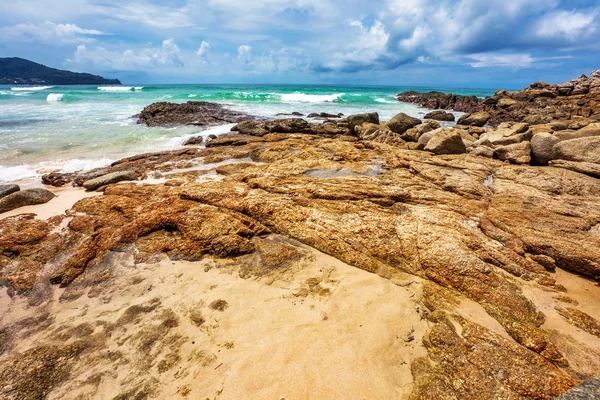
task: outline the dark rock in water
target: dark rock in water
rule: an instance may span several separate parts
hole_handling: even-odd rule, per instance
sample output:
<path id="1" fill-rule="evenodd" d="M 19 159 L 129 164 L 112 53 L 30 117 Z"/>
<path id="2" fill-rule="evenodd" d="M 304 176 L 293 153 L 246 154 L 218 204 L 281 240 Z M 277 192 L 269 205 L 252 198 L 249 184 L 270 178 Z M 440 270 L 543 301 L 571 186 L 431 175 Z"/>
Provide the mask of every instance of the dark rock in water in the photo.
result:
<path id="1" fill-rule="evenodd" d="M 144 108 L 142 112 L 138 115 L 138 123 L 150 126 L 162 126 L 191 125 L 206 126 L 240 122 L 255 119 L 253 116 L 240 112 L 229 109 L 220 104 L 207 102 L 189 102 L 181 104 L 162 102 L 158 102 L 150 105 Z"/>
<path id="2" fill-rule="evenodd" d="M 389 121 L 388 121 L 386 125 L 388 129 L 395 133 L 402 134 L 408 130 L 422 123 L 422 121 L 417 118 L 411 117 L 404 113 L 400 113 L 395 116 Z"/>
<path id="3" fill-rule="evenodd" d="M 34 189 L 29 189 L 15 192 L 1 199 L 0 200 L 0 213 L 7 212 L 22 207 L 32 205 L 43 204 L 48 202 L 56 196 L 53 193 L 45 189 L 39 188 Z"/>
<path id="4" fill-rule="evenodd" d="M 213 134 L 211 134 L 207 137 L 212 140 L 213 140 L 217 138 L 217 136 Z"/>
<path id="5" fill-rule="evenodd" d="M 343 117 L 343 113 L 334 114 L 323 112 L 319 113 L 312 113 L 307 116 L 309 118 L 329 119 L 329 118 L 333 119 L 337 119 Z"/>
<path id="6" fill-rule="evenodd" d="M 301 117 L 305 115 L 299 112 L 293 112 L 291 113 L 278 113 L 274 115 L 279 116 L 296 116 Z"/>
<path id="7" fill-rule="evenodd" d="M 191 145 L 199 145 L 203 143 L 204 142 L 204 138 L 201 136 L 196 136 L 198 137 L 193 137 L 189 139 L 183 144 L 184 146 Z"/>
<path id="8" fill-rule="evenodd" d="M 583 400 L 600 399 L 600 377 L 597 377 L 586 381 L 572 389 L 558 398 L 558 400 Z"/>
<path id="9" fill-rule="evenodd" d="M 136 175 L 130 171 L 120 171 L 104 175 L 94 179 L 89 180 L 83 183 L 83 187 L 89 190 L 95 190 L 106 185 L 115 183 L 123 181 L 131 181 L 137 179 Z"/>
<path id="10" fill-rule="evenodd" d="M 372 123 L 378 125 L 380 122 L 378 113 L 375 112 L 373 113 L 357 114 L 351 115 L 347 117 L 347 122 L 351 131 L 353 131 L 355 126 L 359 126 L 365 123 Z"/>
<path id="11" fill-rule="evenodd" d="M 474 96 L 464 96 L 437 92 L 421 93 L 412 91 L 403 93 L 396 96 L 399 101 L 417 104 L 430 109 L 449 109 L 461 112 L 474 112 L 479 110 L 481 106 L 478 98 Z"/>
<path id="12" fill-rule="evenodd" d="M 430 119 L 438 121 L 446 121 L 451 122 L 455 121 L 455 115 L 452 113 L 440 110 L 438 110 L 427 114 L 423 117 L 426 119 Z"/>
<path id="13" fill-rule="evenodd" d="M 20 191 L 20 187 L 18 185 L 14 184 L 8 184 L 6 185 L 0 185 L 0 199 L 1 199 L 13 193 Z"/>
<path id="14" fill-rule="evenodd" d="M 68 183 L 72 181 L 75 174 L 68 173 L 52 172 L 53 173 L 46 174 L 42 176 L 42 181 L 44 184 L 53 186 L 57 187 L 61 187 Z"/>

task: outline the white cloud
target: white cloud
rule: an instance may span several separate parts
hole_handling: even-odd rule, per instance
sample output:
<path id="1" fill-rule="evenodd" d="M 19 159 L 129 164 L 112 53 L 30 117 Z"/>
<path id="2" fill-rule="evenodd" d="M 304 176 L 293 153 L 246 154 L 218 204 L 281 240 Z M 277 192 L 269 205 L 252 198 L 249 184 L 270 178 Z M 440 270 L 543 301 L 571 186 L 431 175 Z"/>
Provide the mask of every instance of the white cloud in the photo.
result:
<path id="1" fill-rule="evenodd" d="M 556 11 L 545 16 L 537 23 L 537 34 L 543 37 L 564 37 L 572 41 L 579 39 L 582 36 L 596 32 L 596 25 L 594 22 L 598 15 L 597 11 L 586 13 L 574 11 Z"/>
<path id="2" fill-rule="evenodd" d="M 84 43 L 93 41 L 96 36 L 106 35 L 106 33 L 93 29 L 85 29 L 73 24 L 58 24 L 48 21 L 36 25 L 32 23 L 23 23 L 8 27 L 0 27 L 0 41 L 7 42 L 39 42 L 52 44 L 61 43 L 73 43 L 75 42 Z"/>
<path id="3" fill-rule="evenodd" d="M 474 68 L 495 67 L 510 67 L 527 68 L 532 66 L 537 60 L 533 58 L 530 54 L 496 54 L 485 53 L 481 54 L 472 54 L 467 57 L 476 61 L 468 63 Z"/>
<path id="4" fill-rule="evenodd" d="M 251 53 L 252 47 L 248 45 L 240 45 L 238 49 L 238 60 L 245 64 L 251 64 L 252 62 L 252 57 Z"/>
<path id="5" fill-rule="evenodd" d="M 117 51 L 112 51 L 100 46 L 93 49 L 89 49 L 84 45 L 79 45 L 72 58 L 67 59 L 67 63 L 76 64 L 96 70 L 113 70 L 136 71 L 144 70 L 150 68 L 178 68 L 184 66 L 180 49 L 172 38 L 163 41 L 162 46 L 158 48 L 145 48 L 138 50 L 127 49 L 121 53 Z"/>
<path id="6" fill-rule="evenodd" d="M 199 57 L 206 61 L 208 60 L 208 55 L 210 51 L 210 45 L 208 42 L 204 41 L 202 41 L 200 46 L 196 53 Z"/>

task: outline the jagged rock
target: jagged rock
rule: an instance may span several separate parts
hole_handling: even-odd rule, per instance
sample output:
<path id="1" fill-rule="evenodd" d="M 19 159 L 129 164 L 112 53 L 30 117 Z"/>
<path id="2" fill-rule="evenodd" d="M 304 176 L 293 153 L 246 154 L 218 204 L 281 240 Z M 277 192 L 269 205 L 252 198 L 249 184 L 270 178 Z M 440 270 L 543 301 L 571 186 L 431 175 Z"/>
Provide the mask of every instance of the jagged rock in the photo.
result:
<path id="1" fill-rule="evenodd" d="M 417 118 L 411 117 L 404 113 L 400 113 L 396 115 L 390 120 L 386 123 L 386 127 L 391 131 L 395 133 L 402 134 L 408 130 L 422 123 L 422 121 Z"/>
<path id="2" fill-rule="evenodd" d="M 229 109 L 221 104 L 206 102 L 195 102 L 192 101 L 180 104 L 176 103 L 160 102 L 152 104 L 144 108 L 138 116 L 138 123 L 153 126 L 195 125 L 202 126 L 219 125 L 229 123 L 237 123 L 242 121 L 255 119 L 254 117 L 247 114 Z"/>
<path id="3" fill-rule="evenodd" d="M 451 122 L 455 121 L 455 115 L 452 113 L 441 110 L 437 110 L 430 113 L 426 114 L 424 118 L 426 119 L 430 119 L 438 121 L 444 121 Z"/>
<path id="4" fill-rule="evenodd" d="M 515 105 L 518 104 L 518 101 L 513 99 L 507 98 L 503 98 L 498 101 L 497 106 L 500 108 L 505 109 Z"/>
<path id="5" fill-rule="evenodd" d="M 92 191 L 107 185 L 116 183 L 124 181 L 131 181 L 137 179 L 136 175 L 130 171 L 118 171 L 120 172 L 115 172 L 104 175 L 84 182 L 83 185 L 84 188 Z"/>
<path id="6" fill-rule="evenodd" d="M 13 193 L 20 191 L 20 187 L 18 185 L 14 184 L 8 184 L 6 185 L 0 185 L 0 199 L 1 199 Z"/>
<path id="7" fill-rule="evenodd" d="M 460 112 L 474 112 L 478 110 L 480 106 L 480 102 L 478 98 L 474 96 L 465 96 L 449 94 L 438 92 L 423 93 L 411 91 L 409 92 L 402 93 L 396 96 L 399 101 L 418 104 L 424 107 L 432 109 L 449 109 Z"/>
<path id="8" fill-rule="evenodd" d="M 600 136 L 595 136 L 593 137 L 586 137 L 567 140 L 559 142 L 553 147 L 552 154 L 552 158 L 556 160 L 563 160 L 581 162 L 586 162 L 600 164 Z"/>
<path id="9" fill-rule="evenodd" d="M 0 213 L 4 213 L 21 207 L 46 203 L 56 197 L 53 193 L 45 189 L 39 188 L 29 189 L 18 191 L 0 199 Z"/>
<path id="10" fill-rule="evenodd" d="M 522 142 L 519 143 L 502 146 L 495 148 L 495 157 L 503 161 L 509 161 L 516 164 L 529 164 L 531 161 L 531 147 L 530 142 Z"/>
<path id="11" fill-rule="evenodd" d="M 547 165 L 553 159 L 553 155 L 552 150 L 555 144 L 556 144 L 561 140 L 551 134 L 542 132 L 543 133 L 536 133 L 531 140 L 531 151 L 534 159 L 538 164 L 543 165 Z"/>
<path id="12" fill-rule="evenodd" d="M 351 131 L 354 131 L 355 127 L 363 124 L 364 123 L 371 123 L 379 125 L 380 122 L 378 113 L 374 112 L 375 113 L 370 113 L 350 115 L 346 118 L 348 124 Z"/>
<path id="13" fill-rule="evenodd" d="M 435 133 L 425 146 L 425 150 L 437 154 L 461 154 L 466 152 L 466 147 L 460 134 L 457 130 L 449 129 L 442 129 Z"/>

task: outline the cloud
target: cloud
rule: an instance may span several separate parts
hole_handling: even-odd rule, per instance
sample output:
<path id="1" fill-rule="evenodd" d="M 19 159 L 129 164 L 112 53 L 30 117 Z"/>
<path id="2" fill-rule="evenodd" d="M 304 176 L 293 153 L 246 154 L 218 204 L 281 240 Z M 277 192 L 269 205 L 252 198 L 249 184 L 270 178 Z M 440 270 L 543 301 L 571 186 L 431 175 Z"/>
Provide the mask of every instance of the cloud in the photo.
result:
<path id="1" fill-rule="evenodd" d="M 63 43 L 85 43 L 93 41 L 95 36 L 107 35 L 106 33 L 93 29 L 85 29 L 73 24 L 58 24 L 48 21 L 36 25 L 32 23 L 24 23 L 6 27 L 0 27 L 0 41 L 5 42 L 25 42 L 27 43 L 38 42 L 50 44 Z"/>
<path id="2" fill-rule="evenodd" d="M 598 15 L 598 10 L 587 13 L 575 11 L 558 11 L 547 14 L 538 22 L 536 32 L 540 37 L 557 38 L 563 38 L 570 41 L 580 40 L 583 37 L 592 35 L 597 31 L 596 27 L 599 21 L 595 21 Z"/>
<path id="3" fill-rule="evenodd" d="M 529 54 L 472 54 L 467 57 L 476 61 L 470 63 L 468 64 L 475 68 L 494 67 L 509 67 L 526 68 L 531 67 L 536 60 Z"/>
<path id="4" fill-rule="evenodd" d="M 252 62 L 252 57 L 251 53 L 252 47 L 248 45 L 240 45 L 238 49 L 238 60 L 239 60 L 244 64 L 251 64 Z"/>
<path id="5" fill-rule="evenodd" d="M 210 51 L 210 44 L 207 42 L 203 41 L 202 40 L 201 45 L 197 51 L 196 52 L 197 55 L 205 61 L 208 61 L 208 55 Z"/>
<path id="6" fill-rule="evenodd" d="M 181 57 L 181 50 L 172 38 L 162 41 L 162 46 L 158 48 L 145 48 L 137 50 L 128 49 L 122 52 L 108 50 L 100 46 L 93 49 L 88 49 L 86 45 L 79 45 L 72 58 L 66 60 L 69 64 L 75 64 L 97 70 L 102 70 L 141 71 L 151 68 L 180 68 L 185 66 Z"/>
<path id="7" fill-rule="evenodd" d="M 97 11 L 107 17 L 114 19 L 129 21 L 146 25 L 150 27 L 161 29 L 168 29 L 190 27 L 195 25 L 189 14 L 187 7 L 170 7 L 143 2 L 127 3 L 116 2 L 112 4 L 109 3 L 95 6 Z"/>

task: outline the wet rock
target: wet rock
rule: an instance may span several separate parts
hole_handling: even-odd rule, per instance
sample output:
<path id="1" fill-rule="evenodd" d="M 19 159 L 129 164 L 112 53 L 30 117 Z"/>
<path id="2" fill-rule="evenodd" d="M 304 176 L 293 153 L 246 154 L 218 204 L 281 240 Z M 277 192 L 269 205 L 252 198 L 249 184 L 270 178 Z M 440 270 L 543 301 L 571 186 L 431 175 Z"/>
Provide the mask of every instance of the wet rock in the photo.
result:
<path id="1" fill-rule="evenodd" d="M 411 91 L 399 94 L 395 97 L 400 101 L 410 103 L 418 104 L 423 107 L 431 109 L 449 109 L 460 112 L 474 112 L 479 110 L 480 106 L 480 100 L 474 96 L 465 96 L 435 92 L 423 93 Z"/>
<path id="2" fill-rule="evenodd" d="M 555 160 L 563 160 L 581 162 L 586 162 L 600 164 L 600 136 L 593 137 L 586 137 L 562 141 L 554 146 L 552 152 L 552 158 Z"/>
<path id="3" fill-rule="evenodd" d="M 461 154 L 466 152 L 466 147 L 459 132 L 451 129 L 443 129 L 436 132 L 428 142 L 424 149 L 438 155 L 445 154 Z"/>
<path id="4" fill-rule="evenodd" d="M 537 164 L 543 165 L 547 165 L 553 159 L 553 155 L 552 150 L 555 144 L 556 144 L 561 140 L 551 134 L 542 132 L 542 133 L 535 134 L 531 140 L 531 149 L 533 158 Z"/>
<path id="5" fill-rule="evenodd" d="M 380 122 L 378 113 L 370 113 L 350 115 L 346 118 L 348 124 L 351 131 L 354 131 L 354 128 L 363 124 L 364 123 L 371 123 L 379 125 Z"/>
<path id="6" fill-rule="evenodd" d="M 137 179 L 136 175 L 130 171 L 118 171 L 101 176 L 84 182 L 83 185 L 84 188 L 92 191 L 107 185 L 116 183 L 124 181 L 131 181 Z"/>
<path id="7" fill-rule="evenodd" d="M 417 118 L 411 117 L 404 113 L 400 113 L 396 115 L 390 120 L 386 123 L 386 127 L 391 131 L 395 133 L 402 134 L 408 130 L 422 123 L 422 121 Z"/>
<path id="8" fill-rule="evenodd" d="M 430 113 L 426 114 L 424 118 L 426 119 L 430 119 L 438 121 L 442 121 L 453 122 L 455 121 L 455 115 L 452 113 L 445 111 L 441 110 L 437 110 Z"/>
<path id="9" fill-rule="evenodd" d="M 193 137 L 189 139 L 183 144 L 184 146 L 191 145 L 200 145 L 204 143 L 204 138 L 201 136 L 196 136 L 198 137 Z"/>
<path id="10" fill-rule="evenodd" d="M 189 102 L 180 104 L 176 103 L 161 102 L 152 104 L 144 108 L 138 116 L 138 123 L 150 126 L 159 126 L 194 125 L 203 126 L 220 125 L 230 123 L 237 123 L 242 121 L 255 119 L 254 117 L 247 114 L 229 109 L 221 104 L 206 102 L 193 102 Z"/>
<path id="11" fill-rule="evenodd" d="M 28 189 L 12 193 L 5 197 L 0 199 L 0 213 L 7 212 L 21 207 L 46 203 L 56 197 L 53 193 L 45 189 L 39 188 Z"/>
<path id="12" fill-rule="evenodd" d="M 523 142 L 504 146 L 495 147 L 495 157 L 503 161 L 508 161 L 512 163 L 519 164 L 529 164 L 531 161 L 531 147 L 530 142 Z"/>
<path id="13" fill-rule="evenodd" d="M 18 185 L 14 184 L 8 184 L 6 185 L 0 185 L 0 199 L 1 199 L 13 193 L 20 191 L 20 187 Z"/>
<path id="14" fill-rule="evenodd" d="M 279 116 L 293 116 L 302 117 L 305 115 L 299 112 L 293 112 L 291 113 L 278 113 L 274 115 Z"/>
<path id="15" fill-rule="evenodd" d="M 478 112 L 471 114 L 466 114 L 459 119 L 457 124 L 460 125 L 483 127 L 487 122 L 490 118 L 490 114 L 486 112 Z"/>

